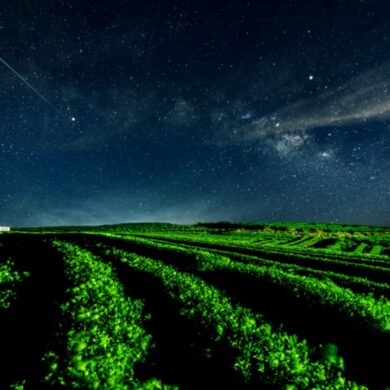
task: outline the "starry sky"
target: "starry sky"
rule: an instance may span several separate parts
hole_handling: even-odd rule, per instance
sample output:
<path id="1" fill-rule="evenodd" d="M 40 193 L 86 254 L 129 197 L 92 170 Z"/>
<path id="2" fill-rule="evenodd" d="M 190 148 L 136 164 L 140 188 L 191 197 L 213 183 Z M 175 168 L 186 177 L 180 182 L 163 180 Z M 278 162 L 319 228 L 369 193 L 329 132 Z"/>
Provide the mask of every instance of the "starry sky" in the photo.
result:
<path id="1" fill-rule="evenodd" d="M 46 0 L 1 0 L 0 17 L 0 225 L 23 226 L 99 224 L 126 222 L 157 221 L 192 223 L 200 221 L 306 221 L 390 225 L 390 5 L 388 1 L 340 0 L 285 1 L 205 0 L 158 1 Z"/>

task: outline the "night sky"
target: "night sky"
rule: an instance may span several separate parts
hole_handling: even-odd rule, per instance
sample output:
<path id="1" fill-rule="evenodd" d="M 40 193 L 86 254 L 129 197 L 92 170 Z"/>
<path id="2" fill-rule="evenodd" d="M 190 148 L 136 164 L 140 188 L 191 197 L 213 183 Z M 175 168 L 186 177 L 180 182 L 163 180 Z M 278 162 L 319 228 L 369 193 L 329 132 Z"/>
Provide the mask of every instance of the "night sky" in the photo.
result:
<path id="1" fill-rule="evenodd" d="M 0 225 L 22 226 L 98 224 L 147 221 L 194 223 L 200 221 L 315 221 L 390 225 L 390 3 L 386 1 L 304 1 L 184 0 L 180 1 L 22 0 L 2 0 L 0 4 L 0 58 L 0 101 Z"/>

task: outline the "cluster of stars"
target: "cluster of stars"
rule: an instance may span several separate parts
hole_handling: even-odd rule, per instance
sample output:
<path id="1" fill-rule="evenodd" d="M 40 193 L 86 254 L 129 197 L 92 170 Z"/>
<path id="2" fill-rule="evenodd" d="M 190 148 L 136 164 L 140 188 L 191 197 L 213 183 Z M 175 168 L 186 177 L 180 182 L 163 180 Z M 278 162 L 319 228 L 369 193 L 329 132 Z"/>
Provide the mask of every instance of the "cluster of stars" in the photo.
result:
<path id="1" fill-rule="evenodd" d="M 118 221 L 164 219 L 176 222 L 195 222 L 199 219 L 294 220 L 320 220 L 353 222 L 384 223 L 389 202 L 389 179 L 386 175 L 389 139 L 388 126 L 390 91 L 388 53 L 390 46 L 386 13 L 381 7 L 363 2 L 349 6 L 345 3 L 332 7 L 282 1 L 269 6 L 262 2 L 217 1 L 212 3 L 164 1 L 151 5 L 141 1 L 111 3 L 87 0 L 78 4 L 71 2 L 50 2 L 43 8 L 38 1 L 23 7 L 9 1 L 0 20 L 2 39 L 1 55 L 59 111 L 53 109 L 5 69 L 0 69 L 1 89 L 0 160 L 2 164 L 0 179 L 7 195 L 0 202 L 0 212 L 5 224 L 108 223 Z"/>

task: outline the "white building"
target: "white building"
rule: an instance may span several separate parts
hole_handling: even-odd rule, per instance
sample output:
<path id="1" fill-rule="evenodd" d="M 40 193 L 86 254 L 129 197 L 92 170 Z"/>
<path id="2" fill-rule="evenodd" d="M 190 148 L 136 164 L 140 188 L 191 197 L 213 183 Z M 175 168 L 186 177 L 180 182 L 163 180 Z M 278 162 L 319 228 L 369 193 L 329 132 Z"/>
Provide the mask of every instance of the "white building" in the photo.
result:
<path id="1" fill-rule="evenodd" d="M 3 231 L 10 231 L 11 230 L 10 227 L 6 226 L 0 226 L 0 232 Z"/>

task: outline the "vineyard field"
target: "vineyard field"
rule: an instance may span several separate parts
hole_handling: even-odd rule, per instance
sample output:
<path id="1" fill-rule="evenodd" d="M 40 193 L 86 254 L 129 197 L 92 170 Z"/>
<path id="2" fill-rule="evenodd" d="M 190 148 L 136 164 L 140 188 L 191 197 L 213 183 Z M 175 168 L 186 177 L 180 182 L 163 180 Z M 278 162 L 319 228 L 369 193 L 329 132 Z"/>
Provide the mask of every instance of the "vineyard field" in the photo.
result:
<path id="1" fill-rule="evenodd" d="M 390 227 L 303 223 L 236 223 L 222 222 L 191 225 L 157 224 L 129 224 L 79 227 L 14 229 L 0 234 L 0 324 L 2 364 L 0 389 L 282 389 L 289 390 L 312 389 L 390 389 Z"/>

